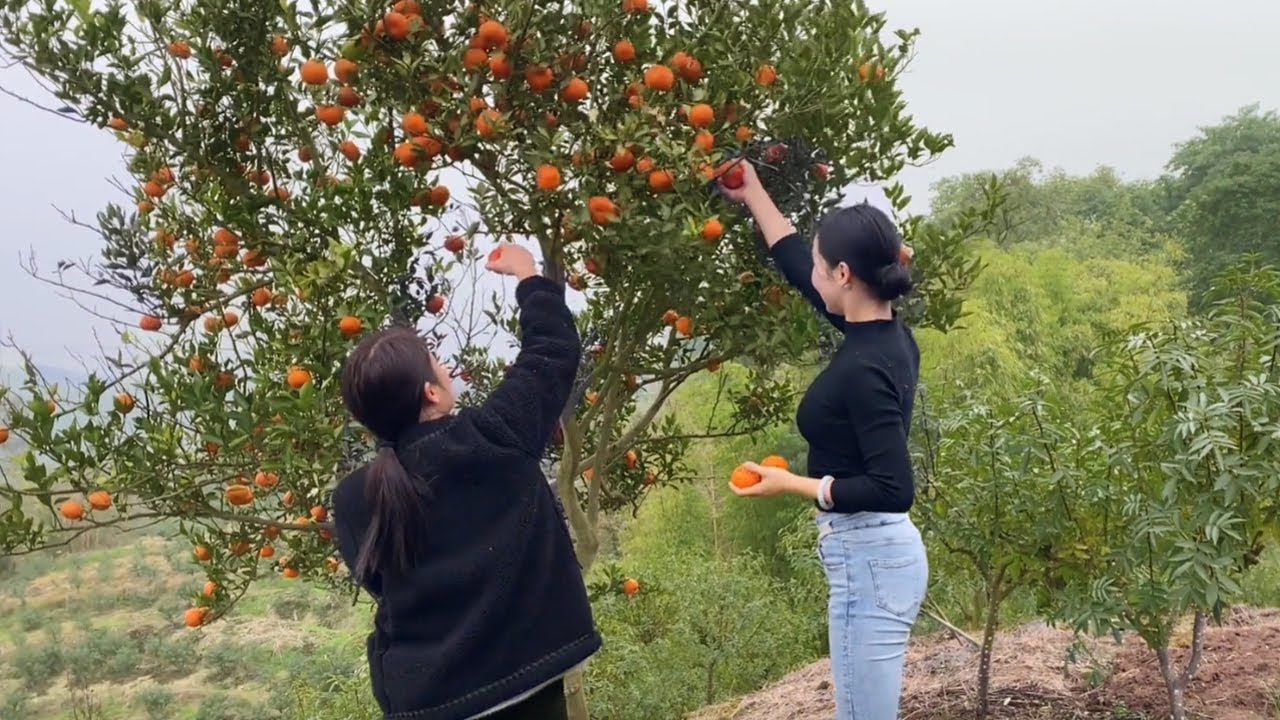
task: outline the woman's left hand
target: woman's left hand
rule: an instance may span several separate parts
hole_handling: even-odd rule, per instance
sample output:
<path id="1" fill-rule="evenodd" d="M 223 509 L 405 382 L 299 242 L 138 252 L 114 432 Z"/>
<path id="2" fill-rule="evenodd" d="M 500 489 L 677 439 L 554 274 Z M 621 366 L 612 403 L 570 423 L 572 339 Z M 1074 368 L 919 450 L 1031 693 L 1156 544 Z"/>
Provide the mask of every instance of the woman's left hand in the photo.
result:
<path id="1" fill-rule="evenodd" d="M 739 487 L 730 483 L 730 489 L 739 496 L 771 496 L 791 492 L 796 492 L 798 478 L 788 470 L 783 468 L 763 466 L 750 462 L 745 462 L 743 468 L 760 476 L 760 482 L 746 487 Z"/>

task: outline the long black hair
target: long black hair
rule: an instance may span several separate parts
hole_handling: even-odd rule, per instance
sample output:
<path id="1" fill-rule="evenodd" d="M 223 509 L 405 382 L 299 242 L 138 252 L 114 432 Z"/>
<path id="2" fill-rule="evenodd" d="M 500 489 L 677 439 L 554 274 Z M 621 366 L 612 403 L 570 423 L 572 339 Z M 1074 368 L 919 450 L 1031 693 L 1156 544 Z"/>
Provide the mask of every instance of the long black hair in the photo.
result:
<path id="1" fill-rule="evenodd" d="M 362 340 L 346 359 L 342 371 L 341 391 L 344 403 L 352 416 L 380 439 L 377 453 L 367 470 L 366 496 L 371 508 L 371 521 L 353 568 L 353 577 L 364 581 L 371 573 L 390 568 L 405 570 L 416 556 L 414 540 L 424 525 L 424 480 L 411 476 L 397 455 L 395 441 L 405 431 L 419 422 L 424 400 L 424 385 L 438 381 L 432 368 L 431 353 L 426 341 L 411 328 L 393 327 L 371 334 Z"/>
<path id="2" fill-rule="evenodd" d="M 876 297 L 885 301 L 893 301 L 909 293 L 913 286 L 910 269 L 900 261 L 902 237 L 892 220 L 882 211 L 865 202 L 831 211 L 820 220 L 816 241 L 819 255 L 833 267 L 845 262 L 853 274 L 869 287 Z"/>

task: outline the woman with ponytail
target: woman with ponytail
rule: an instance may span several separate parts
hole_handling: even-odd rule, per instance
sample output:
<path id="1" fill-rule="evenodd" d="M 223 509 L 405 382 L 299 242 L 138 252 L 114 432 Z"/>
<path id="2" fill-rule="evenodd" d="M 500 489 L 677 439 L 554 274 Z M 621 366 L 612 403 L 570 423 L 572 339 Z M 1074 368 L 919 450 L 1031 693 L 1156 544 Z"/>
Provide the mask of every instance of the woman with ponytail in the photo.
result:
<path id="1" fill-rule="evenodd" d="M 400 720 L 524 719 L 551 720 L 567 717 L 562 678 L 601 647 L 580 571 L 558 501 L 542 470 L 540 462 L 569 398 L 581 356 L 580 339 L 561 287 L 538 275 L 528 250 L 506 244 L 488 261 L 488 270 L 517 278 L 521 349 L 507 376 L 481 406 L 456 412 L 449 372 L 413 328 L 390 328 L 367 336 L 351 353 L 342 369 L 342 397 L 351 415 L 379 439 L 376 457 L 337 484 L 333 500 L 336 540 L 354 579 L 378 604 L 367 648 L 373 692 L 386 718 Z"/>
<path id="2" fill-rule="evenodd" d="M 898 710 L 906 645 L 927 589 L 928 563 L 920 534 L 907 514 L 914 501 L 913 474 L 907 441 L 919 368 L 919 351 L 911 331 L 897 316 L 891 302 L 911 291 L 912 281 L 901 236 L 887 215 L 867 204 L 838 208 L 822 218 L 810 248 L 760 185 L 753 167 L 744 161 L 745 179 L 741 188 L 720 188 L 727 198 L 745 204 L 758 226 L 781 273 L 845 337 L 828 366 L 815 377 L 798 406 L 796 424 L 809 445 L 807 477 L 800 477 L 784 469 L 747 464 L 762 480 L 746 488 L 730 487 L 741 496 L 766 496 L 790 492 L 817 503 L 818 551 L 829 585 L 829 637 L 837 720 L 895 720 Z"/>

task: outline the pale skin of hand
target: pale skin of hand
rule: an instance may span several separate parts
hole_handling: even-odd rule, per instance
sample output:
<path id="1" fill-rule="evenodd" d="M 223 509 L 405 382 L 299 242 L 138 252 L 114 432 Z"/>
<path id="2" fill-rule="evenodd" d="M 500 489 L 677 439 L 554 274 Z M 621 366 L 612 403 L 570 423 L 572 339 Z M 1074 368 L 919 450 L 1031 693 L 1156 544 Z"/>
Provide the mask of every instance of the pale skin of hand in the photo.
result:
<path id="1" fill-rule="evenodd" d="M 817 499 L 821 481 L 813 478 L 798 476 L 783 468 L 761 466 L 752 462 L 746 462 L 742 467 L 761 476 L 759 483 L 742 489 L 730 483 L 730 490 L 739 496 L 750 497 L 765 497 L 783 494 L 795 494 L 810 500 Z M 830 497 L 823 500 L 829 503 Z"/>
<path id="2" fill-rule="evenodd" d="M 504 243 L 491 252 L 485 266 L 487 270 L 498 274 L 511 276 L 521 281 L 538 274 L 532 254 L 522 246 L 510 243 Z"/>

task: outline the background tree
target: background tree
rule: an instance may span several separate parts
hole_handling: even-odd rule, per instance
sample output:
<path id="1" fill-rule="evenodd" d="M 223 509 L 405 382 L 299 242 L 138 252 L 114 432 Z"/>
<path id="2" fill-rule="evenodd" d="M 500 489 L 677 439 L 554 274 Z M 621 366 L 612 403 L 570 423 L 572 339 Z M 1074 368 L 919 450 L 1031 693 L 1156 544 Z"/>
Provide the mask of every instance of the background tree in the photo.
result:
<path id="1" fill-rule="evenodd" d="M 1178 146 L 1167 166 L 1168 174 L 1161 182 L 1163 208 L 1170 214 L 1170 226 L 1186 242 L 1187 254 L 1185 271 L 1195 293 L 1195 299 L 1200 302 L 1217 274 L 1235 265 L 1246 255 L 1257 252 L 1266 264 L 1280 264 L 1280 244 L 1274 221 L 1280 207 L 1280 118 L 1275 111 L 1261 112 L 1257 104 L 1243 108 L 1214 126 L 1202 128 L 1199 134 Z"/>

